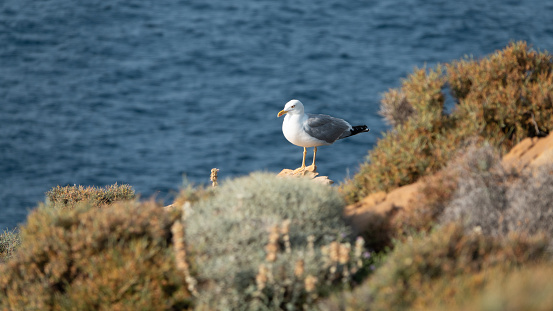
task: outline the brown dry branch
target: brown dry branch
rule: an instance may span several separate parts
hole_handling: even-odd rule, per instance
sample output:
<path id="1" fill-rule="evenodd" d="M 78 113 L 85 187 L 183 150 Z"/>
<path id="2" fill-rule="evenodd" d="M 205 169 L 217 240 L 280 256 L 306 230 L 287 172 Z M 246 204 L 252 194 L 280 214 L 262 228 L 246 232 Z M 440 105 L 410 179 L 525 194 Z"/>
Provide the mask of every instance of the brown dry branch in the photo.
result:
<path id="1" fill-rule="evenodd" d="M 184 274 L 188 289 L 194 296 L 198 296 L 198 293 L 196 287 L 197 282 L 191 275 L 189 266 L 187 261 L 186 250 L 185 242 L 184 229 L 183 225 L 181 221 L 177 220 L 171 228 L 171 230 L 173 237 L 173 243 L 175 250 L 175 259 L 177 268 Z"/>

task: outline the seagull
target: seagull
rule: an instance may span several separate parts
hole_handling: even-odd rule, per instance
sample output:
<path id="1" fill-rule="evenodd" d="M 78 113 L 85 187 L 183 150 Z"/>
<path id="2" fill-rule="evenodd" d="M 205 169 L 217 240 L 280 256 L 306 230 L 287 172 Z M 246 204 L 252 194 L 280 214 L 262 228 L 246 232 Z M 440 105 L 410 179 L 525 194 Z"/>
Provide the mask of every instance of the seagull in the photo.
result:
<path id="1" fill-rule="evenodd" d="M 293 172 L 299 172 L 307 170 L 316 171 L 315 161 L 318 146 L 330 145 L 337 140 L 355 135 L 364 132 L 370 131 L 366 125 L 352 126 L 344 120 L 327 115 L 319 114 L 310 114 L 304 112 L 304 106 L 299 100 L 293 99 L 286 103 L 285 107 L 276 115 L 279 117 L 286 114 L 283 122 L 282 129 L 284 135 L 287 140 L 293 144 L 304 148 L 303 155 L 302 166 Z M 307 168 L 305 165 L 306 152 L 308 147 L 314 147 L 313 164 Z"/>

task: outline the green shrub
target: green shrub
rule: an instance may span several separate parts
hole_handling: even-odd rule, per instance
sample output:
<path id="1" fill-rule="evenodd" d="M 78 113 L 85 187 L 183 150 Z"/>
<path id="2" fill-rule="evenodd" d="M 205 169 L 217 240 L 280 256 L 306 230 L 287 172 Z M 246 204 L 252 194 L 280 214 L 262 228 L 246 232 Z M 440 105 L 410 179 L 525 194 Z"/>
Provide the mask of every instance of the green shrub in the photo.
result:
<path id="1" fill-rule="evenodd" d="M 5 310 L 163 310 L 186 309 L 190 303 L 183 274 L 176 267 L 172 242 L 171 226 L 182 215 L 175 211 L 167 213 L 159 206 L 152 202 L 140 203 L 133 201 L 123 201 L 101 209 L 95 208 L 95 202 L 88 204 L 79 204 L 72 209 L 53 209 L 43 205 L 30 213 L 26 224 L 21 229 L 22 243 L 14 257 L 0 267 L 0 309 Z"/>
<path id="2" fill-rule="evenodd" d="M 502 153 L 506 152 L 515 144 L 526 137 L 544 135 L 553 129 L 553 60 L 550 54 L 531 51 L 524 42 L 511 44 L 503 50 L 481 60 L 466 59 L 445 65 L 446 71 L 441 65 L 433 69 L 418 69 L 403 82 L 400 89 L 391 90 L 383 97 L 381 113 L 395 127 L 386 134 L 369 154 L 368 163 L 361 166 L 360 172 L 340 187 L 349 202 L 355 202 L 369 194 L 381 190 L 388 191 L 394 188 L 414 182 L 421 177 L 438 171 L 461 149 L 467 146 L 469 140 L 487 141 Z M 445 92 L 449 87 L 455 103 L 455 108 L 451 114 L 444 113 Z"/>
<path id="3" fill-rule="evenodd" d="M 481 290 L 489 279 L 486 276 L 489 271 L 496 271 L 500 275 L 524 264 L 535 263 L 548 258 L 547 241 L 543 236 L 530 237 L 523 235 L 512 235 L 505 239 L 492 238 L 478 233 L 465 234 L 463 228 L 455 223 L 441 228 L 430 234 L 423 234 L 396 245 L 393 251 L 388 255 L 384 264 L 363 284 L 350 293 L 339 293 L 320 305 L 322 310 L 426 310 L 433 306 L 454 304 Z"/>
<path id="4" fill-rule="evenodd" d="M 489 283 L 482 291 L 475 292 L 473 296 L 467 297 L 454 306 L 448 306 L 447 310 L 456 311 L 456 310 L 487 311 L 515 311 L 519 310 L 532 311 L 544 311 L 553 309 L 553 284 L 553 270 L 549 263 L 516 270 L 508 274 L 501 274 L 497 273 L 488 277 Z M 438 306 L 432 310 L 444 310 L 443 306 Z"/>
<path id="5" fill-rule="evenodd" d="M 438 283 L 443 287 L 438 287 L 431 283 L 437 279 L 448 279 L 469 273 L 473 273 L 496 266 L 502 266 L 506 267 L 515 266 L 540 259 L 546 254 L 547 242 L 544 238 L 527 239 L 522 237 L 517 237 L 504 241 L 491 238 L 477 234 L 464 234 L 462 228 L 453 225 L 436 231 L 427 237 L 416 238 L 403 244 L 397 246 L 381 269 L 377 271 L 369 283 L 374 299 L 373 304 L 375 310 L 397 309 L 408 308 L 413 305 L 435 303 L 439 296 L 445 296 L 450 287 L 447 281 Z"/>
<path id="6" fill-rule="evenodd" d="M 214 310 L 281 310 L 299 310 L 307 308 L 320 296 L 327 295 L 329 288 L 338 284 L 352 284 L 365 267 L 362 257 L 363 245 L 351 246 L 347 241 L 340 243 L 350 233 L 342 218 L 343 200 L 332 188 L 314 183 L 306 179 L 278 178 L 272 175 L 255 173 L 249 176 L 228 181 L 218 188 L 213 197 L 197 203 L 185 212 L 186 241 L 195 261 L 191 263 L 191 269 L 198 280 L 198 308 Z"/>
<path id="7" fill-rule="evenodd" d="M 0 264 L 6 261 L 12 257 L 15 251 L 19 246 L 21 242 L 19 234 L 19 229 L 17 228 L 11 231 L 5 230 L 0 236 Z"/>
<path id="8" fill-rule="evenodd" d="M 551 131 L 553 117 L 551 113 L 553 106 L 553 78 L 552 73 L 553 63 L 552 56 L 547 53 L 539 53 L 529 49 L 526 43 L 520 42 L 511 44 L 506 48 L 480 61 L 469 59 L 460 60 L 447 65 L 448 74 L 447 79 L 453 95 L 458 101 L 458 115 L 463 117 L 460 121 L 461 126 L 471 123 L 475 123 L 479 135 L 486 138 L 495 145 L 501 146 L 504 151 L 509 149 L 518 142 L 527 137 L 539 136 Z"/>
<path id="9" fill-rule="evenodd" d="M 47 205 L 57 208 L 73 208 L 80 202 L 86 201 L 86 204 L 91 204 L 100 207 L 117 201 L 126 200 L 131 200 L 135 198 L 135 191 L 128 185 L 120 185 L 114 184 L 104 188 L 76 186 L 67 186 L 63 187 L 57 186 L 46 193 L 46 199 Z"/>

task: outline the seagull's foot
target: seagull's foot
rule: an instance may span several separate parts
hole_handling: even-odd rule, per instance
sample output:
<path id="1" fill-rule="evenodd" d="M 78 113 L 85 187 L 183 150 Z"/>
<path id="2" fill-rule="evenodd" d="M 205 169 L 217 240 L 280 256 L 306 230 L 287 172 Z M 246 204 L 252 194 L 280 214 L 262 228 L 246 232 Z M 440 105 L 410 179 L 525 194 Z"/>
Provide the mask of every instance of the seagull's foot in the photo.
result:
<path id="1" fill-rule="evenodd" d="M 317 166 L 313 164 L 311 165 L 306 167 L 305 170 L 312 172 L 316 172 L 317 167 L 315 167 Z"/>
<path id="2" fill-rule="evenodd" d="M 306 166 L 302 166 L 298 168 L 293 171 L 294 174 L 302 173 L 305 172 L 306 168 Z"/>

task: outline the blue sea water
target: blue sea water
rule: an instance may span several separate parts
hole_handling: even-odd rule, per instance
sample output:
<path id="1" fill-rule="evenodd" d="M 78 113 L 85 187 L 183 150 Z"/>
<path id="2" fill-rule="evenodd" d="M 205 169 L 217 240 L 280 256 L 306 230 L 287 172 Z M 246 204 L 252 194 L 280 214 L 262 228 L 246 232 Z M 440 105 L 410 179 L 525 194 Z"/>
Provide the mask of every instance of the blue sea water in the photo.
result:
<path id="1" fill-rule="evenodd" d="M 308 112 L 331 114 L 356 124 L 367 124 L 372 131 L 319 149 L 317 163 L 321 173 L 338 182 L 354 174 L 386 127 L 378 112 L 381 94 L 398 85 L 414 68 L 454 60 L 466 55 L 481 57 L 505 46 L 512 40 L 525 40 L 538 50 L 553 50 L 553 1 L 491 1 L 404 0 L 296 1 L 152 0 L 75 1 L 71 0 L 1 0 L 0 5 L 0 231 L 24 222 L 28 211 L 44 199 L 44 193 L 56 185 L 108 185 L 116 182 L 130 184 L 141 196 L 169 200 L 186 178 L 195 183 L 207 183 L 211 167 L 217 167 L 221 178 L 245 175 L 254 170 L 277 172 L 284 168 L 295 168 L 301 164 L 302 149 L 287 142 L 281 132 L 282 119 L 275 116 L 289 99 L 301 99 Z"/>

